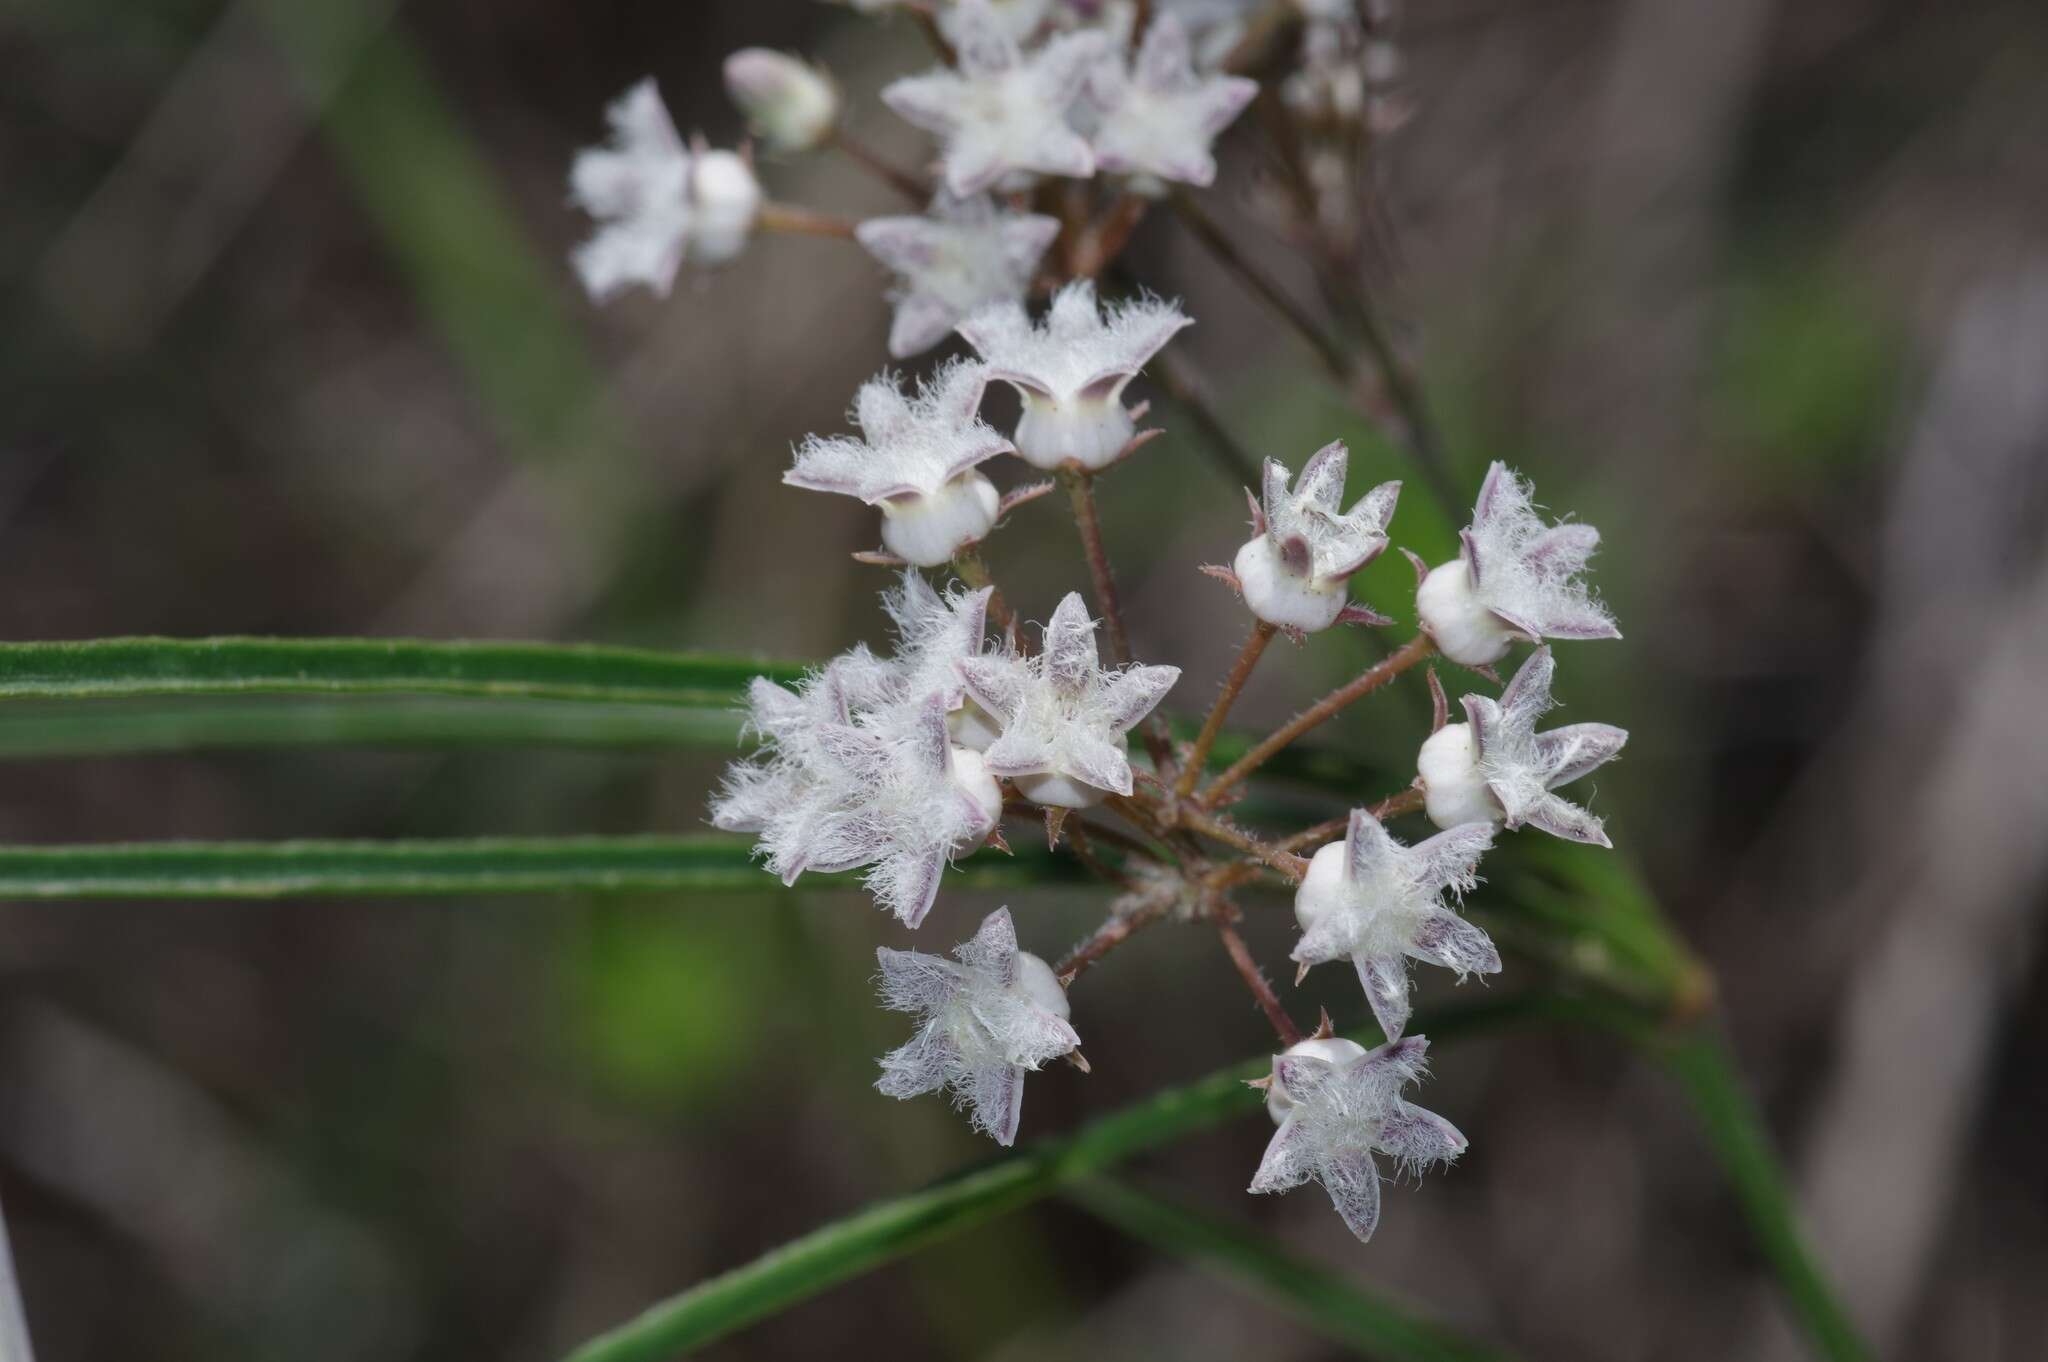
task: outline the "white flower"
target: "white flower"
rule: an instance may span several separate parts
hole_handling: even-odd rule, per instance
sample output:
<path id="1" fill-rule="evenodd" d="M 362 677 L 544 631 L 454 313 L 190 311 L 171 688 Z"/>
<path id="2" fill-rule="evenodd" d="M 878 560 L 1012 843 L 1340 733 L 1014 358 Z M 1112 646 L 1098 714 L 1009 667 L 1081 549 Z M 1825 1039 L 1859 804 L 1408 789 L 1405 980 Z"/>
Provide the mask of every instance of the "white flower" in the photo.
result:
<path id="1" fill-rule="evenodd" d="M 935 566 L 986 535 L 997 518 L 1001 497 L 977 466 L 1013 447 L 977 415 L 989 375 L 983 366 L 958 360 L 942 367 L 906 398 L 893 375 L 886 372 L 860 387 L 853 412 L 863 438 L 808 436 L 782 480 L 789 485 L 854 496 L 882 510 L 882 538 L 888 549 L 915 566 Z"/>
<path id="2" fill-rule="evenodd" d="M 1360 498 L 1348 512 L 1340 512 L 1349 452 L 1341 442 L 1333 442 L 1312 456 L 1290 492 L 1287 467 L 1270 458 L 1264 463 L 1263 502 L 1252 505 L 1254 537 L 1236 554 L 1233 569 L 1248 606 L 1259 619 L 1278 626 L 1308 632 L 1323 631 L 1347 616 L 1365 622 L 1387 622 L 1371 611 L 1348 605 L 1347 580 L 1383 552 L 1388 542 L 1386 528 L 1394 512 L 1401 485 L 1397 480 L 1380 484 Z"/>
<path id="3" fill-rule="evenodd" d="M 1441 1117 L 1401 1100 L 1399 1091 L 1424 1073 L 1427 1041 L 1413 1035 L 1370 1051 L 1344 1040 L 1306 1040 L 1275 1059 L 1267 1103 L 1280 1124 L 1248 1189 L 1253 1193 L 1284 1192 L 1313 1178 L 1322 1184 L 1345 1223 L 1362 1242 L 1369 1239 L 1377 1225 L 1380 1205 L 1379 1171 L 1373 1154 L 1387 1154 L 1405 1171 L 1418 1171 L 1430 1164 L 1453 1161 L 1468 1146 L 1464 1136 Z"/>
<path id="4" fill-rule="evenodd" d="M 958 201 L 942 192 L 926 216 L 897 216 L 865 220 L 855 230 L 856 241 L 899 276 L 891 296 L 895 312 L 888 343 L 891 356 L 905 359 L 943 341 L 958 323 L 990 302 L 1016 302 L 1025 296 L 1039 261 L 1060 231 L 1060 221 L 1049 216 L 998 211 L 985 195 Z"/>
<path id="5" fill-rule="evenodd" d="M 1304 934 L 1291 955 L 1303 968 L 1348 957 L 1352 961 L 1376 1018 L 1389 1040 L 1400 1038 L 1410 1013 L 1407 958 L 1444 966 L 1460 974 L 1499 972 L 1502 962 L 1490 939 L 1445 902 L 1445 892 L 1461 895 L 1476 883 L 1476 864 L 1494 840 L 1491 823 L 1463 825 L 1437 834 L 1410 848 L 1394 839 L 1368 810 L 1354 809 L 1344 840 L 1319 848 L 1296 892 L 1295 911 Z"/>
<path id="6" fill-rule="evenodd" d="M 801 151 L 817 147 L 833 129 L 840 110 L 840 95 L 836 85 L 823 71 L 792 55 L 764 48 L 746 48 L 729 55 L 723 67 L 728 94 L 746 116 L 753 133 L 775 151 Z"/>
<path id="7" fill-rule="evenodd" d="M 820 718 L 814 707 L 768 698 L 756 682 L 755 725 L 767 739 L 764 758 L 734 765 L 712 810 L 714 825 L 729 831 L 754 831 L 771 870 L 789 885 L 805 872 L 832 873 L 868 867 L 864 882 L 881 907 L 914 929 L 930 909 L 945 865 L 986 842 L 1001 817 L 1001 792 L 980 755 L 951 745 L 943 696 L 935 694 L 920 705 L 893 705 L 848 724 Z"/>
<path id="8" fill-rule="evenodd" d="M 1214 182 L 1217 166 L 1210 146 L 1258 92 L 1256 81 L 1229 75 L 1200 76 L 1195 72 L 1188 31 L 1178 16 L 1168 11 L 1153 19 L 1129 71 L 1120 62 L 1098 65 L 1091 83 L 1091 96 L 1103 111 L 1092 143 L 1100 171 L 1206 186 Z"/>
<path id="9" fill-rule="evenodd" d="M 1555 664 L 1549 647 L 1536 649 L 1512 678 L 1498 702 L 1482 696 L 1461 697 L 1469 722 L 1444 726 L 1424 743 L 1417 762 L 1429 817 L 1441 828 L 1474 823 L 1504 822 L 1511 830 L 1525 823 L 1568 840 L 1611 846 L 1600 819 L 1550 791 L 1576 780 L 1616 757 L 1628 738 L 1627 731 L 1606 724 L 1580 723 L 1538 734 L 1535 724 L 1555 704 L 1550 696 Z"/>
<path id="10" fill-rule="evenodd" d="M 981 655 L 988 604 L 994 589 L 950 590 L 942 596 L 915 570 L 905 570 L 897 586 L 882 595 L 882 604 L 895 629 L 896 641 L 891 662 L 899 700 L 917 703 L 938 694 L 950 712 L 968 703 L 959 669 L 961 662 Z"/>
<path id="11" fill-rule="evenodd" d="M 1093 66 L 1108 54 L 1107 40 L 1098 32 L 1062 34 L 1027 56 L 984 0 L 962 0 L 953 15 L 958 67 L 897 80 L 883 89 L 881 98 L 903 118 L 941 137 L 943 179 L 953 194 L 964 197 L 1014 179 L 1037 174 L 1086 178 L 1094 173 L 1094 156 L 1085 138 L 1068 125 L 1067 117 Z"/>
<path id="12" fill-rule="evenodd" d="M 939 956 L 878 947 L 881 995 L 886 1008 L 918 1014 L 922 1023 L 910 1041 L 882 1059 L 877 1089 L 900 1100 L 947 1088 L 956 1106 L 970 1110 L 973 1125 L 1006 1147 L 1013 1143 L 1018 1129 L 1025 1073 L 1076 1049 L 1080 1039 L 1069 1022 L 1070 1004 L 1048 965 L 1039 957 L 1020 950 L 1007 908 L 991 913 L 971 940 L 956 948 L 957 963 Z"/>
<path id="13" fill-rule="evenodd" d="M 1447 658 L 1468 666 L 1484 666 L 1503 657 L 1514 640 L 1620 638 L 1614 619 L 1579 578 L 1599 543 L 1598 529 L 1576 522 L 1545 527 L 1532 504 L 1533 488 L 1498 461 L 1491 465 L 1476 502 L 1471 525 L 1462 532 L 1459 557 L 1430 571 L 1417 592 L 1417 606 L 1423 626 Z"/>
<path id="14" fill-rule="evenodd" d="M 1067 594 L 1045 628 L 1042 653 L 1026 659 L 975 658 L 960 664 L 968 693 L 1002 722 L 1001 736 L 984 752 L 990 772 L 1013 781 L 1026 798 L 1053 807 L 1090 807 L 1109 794 L 1129 795 L 1135 787 L 1123 736 L 1151 711 L 1178 680 L 1180 668 L 1169 666 L 1136 666 L 1119 671 L 1101 669 L 1095 641 L 1095 625 L 1078 593 Z"/>
<path id="15" fill-rule="evenodd" d="M 1003 34 L 1020 45 L 1027 45 L 1044 27 L 1057 5 L 1064 8 L 1060 0 L 986 0 L 986 8 Z M 976 6 L 969 0 L 945 0 L 937 15 L 937 22 L 942 36 L 957 46 L 963 41 L 963 35 L 971 36 L 974 20 L 965 13 Z"/>
<path id="16" fill-rule="evenodd" d="M 1135 421 L 1120 399 L 1131 378 L 1177 333 L 1192 322 L 1174 304 L 1151 298 L 1115 305 L 1105 316 L 1098 311 L 1093 283 L 1080 279 L 1060 289 L 1043 321 L 1035 327 L 1020 304 L 996 304 L 974 315 L 958 329 L 989 365 L 990 377 L 1010 383 L 1022 397 L 1023 409 L 1015 435 L 1017 453 L 1032 465 L 1049 470 L 1071 462 L 1087 469 L 1100 469 L 1113 461 L 1135 435 Z"/>
<path id="17" fill-rule="evenodd" d="M 578 154 L 571 171 L 572 200 L 600 223 L 597 233 L 574 253 L 573 262 L 593 298 L 602 300 L 638 283 L 665 297 L 683 261 L 718 265 L 743 249 L 762 201 L 759 184 L 746 160 L 730 152 L 688 149 L 679 137 L 652 78 L 634 86 L 606 110 L 613 134 L 608 147 L 587 149 Z"/>

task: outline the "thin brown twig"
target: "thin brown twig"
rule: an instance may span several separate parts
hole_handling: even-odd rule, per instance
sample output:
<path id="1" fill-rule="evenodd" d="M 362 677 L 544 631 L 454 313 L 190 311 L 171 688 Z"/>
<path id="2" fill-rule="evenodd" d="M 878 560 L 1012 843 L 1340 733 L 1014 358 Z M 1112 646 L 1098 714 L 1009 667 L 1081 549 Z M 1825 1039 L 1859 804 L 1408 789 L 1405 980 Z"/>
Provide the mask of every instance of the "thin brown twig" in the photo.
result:
<path id="1" fill-rule="evenodd" d="M 1114 576 L 1104 545 L 1093 487 L 1094 474 L 1071 463 L 1061 469 L 1058 476 L 1067 489 L 1094 587 L 1098 609 L 1102 612 L 1108 632 L 1112 659 L 1117 666 L 1129 666 L 1134 659 L 1124 623 Z M 1157 772 L 1165 779 L 1172 771 L 1172 745 L 1163 722 L 1155 713 L 1144 722 L 1140 733 Z"/>
<path id="2" fill-rule="evenodd" d="M 1227 476 L 1247 487 L 1256 486 L 1260 480 L 1261 460 L 1244 446 L 1217 415 L 1203 382 L 1184 355 L 1170 347 L 1155 355 L 1146 371 L 1172 401 L 1187 412 L 1196 428 L 1223 467 Z"/>
<path id="3" fill-rule="evenodd" d="M 1436 650 L 1433 642 L 1426 634 L 1419 634 L 1395 652 L 1306 709 L 1246 753 L 1194 798 L 1197 808 L 1212 808 L 1220 797 L 1293 741 L 1330 719 L 1357 700 L 1390 682 Z"/>
<path id="4" fill-rule="evenodd" d="M 1233 963 L 1267 1016 L 1284 1047 L 1291 1047 L 1301 1041 L 1302 1036 L 1261 971 L 1242 938 L 1229 921 L 1219 915 L 1215 921 L 1218 932 Z"/>
<path id="5" fill-rule="evenodd" d="M 852 220 L 794 205 L 769 202 L 761 205 L 756 218 L 756 225 L 761 231 L 852 239 L 856 225 Z"/>
<path id="6" fill-rule="evenodd" d="M 1073 979 L 1142 929 L 1162 919 L 1169 904 L 1161 900 L 1148 903 L 1108 919 L 1088 938 L 1074 948 L 1054 966 L 1054 973 L 1067 985 L 1071 985 Z"/>
<path id="7" fill-rule="evenodd" d="M 1349 817 L 1348 813 L 1304 829 L 1274 844 L 1281 851 L 1294 852 L 1327 842 L 1347 832 Z M 1368 810 L 1380 821 L 1421 809 L 1424 802 L 1424 793 L 1420 788 L 1411 787 L 1368 806 Z"/>
<path id="8" fill-rule="evenodd" d="M 1348 388 L 1357 381 L 1357 366 L 1341 344 L 1276 282 L 1234 244 L 1220 226 L 1194 198 L 1182 190 L 1173 196 L 1173 208 L 1200 244 L 1285 321 L 1308 343 L 1320 362 L 1340 387 Z"/>
<path id="9" fill-rule="evenodd" d="M 1185 809 L 1181 816 L 1185 825 L 1200 834 L 1244 852 L 1292 880 L 1298 881 L 1306 872 L 1307 860 L 1289 851 L 1266 842 L 1213 815 Z"/>
<path id="10" fill-rule="evenodd" d="M 1138 886 L 1135 880 L 1122 870 L 1103 861 L 1094 851 L 1089 826 L 1080 820 L 1070 818 L 1065 826 L 1069 843 L 1078 859 L 1099 877 L 1116 884 L 1128 890 L 1136 890 Z"/>
<path id="11" fill-rule="evenodd" d="M 1070 815 L 1063 825 L 1070 832 L 1079 826 L 1096 841 L 1115 846 L 1126 853 L 1163 863 L 1159 851 L 1141 841 L 1110 826 L 1084 819 L 1076 815 Z M 1019 798 L 1005 801 L 1002 812 L 1005 816 L 1037 822 L 1042 820 L 1044 812 L 1042 807 Z"/>
<path id="12" fill-rule="evenodd" d="M 910 171 L 894 163 L 841 127 L 836 126 L 827 134 L 827 143 L 882 182 L 896 190 L 921 208 L 929 202 L 932 194 L 931 187 Z"/>
<path id="13" fill-rule="evenodd" d="M 1226 678 L 1174 785 L 1176 795 L 1182 799 L 1191 794 L 1206 764 L 1208 755 L 1234 703 L 1264 651 L 1277 632 L 1277 626 L 1261 620 L 1256 623 Z"/>

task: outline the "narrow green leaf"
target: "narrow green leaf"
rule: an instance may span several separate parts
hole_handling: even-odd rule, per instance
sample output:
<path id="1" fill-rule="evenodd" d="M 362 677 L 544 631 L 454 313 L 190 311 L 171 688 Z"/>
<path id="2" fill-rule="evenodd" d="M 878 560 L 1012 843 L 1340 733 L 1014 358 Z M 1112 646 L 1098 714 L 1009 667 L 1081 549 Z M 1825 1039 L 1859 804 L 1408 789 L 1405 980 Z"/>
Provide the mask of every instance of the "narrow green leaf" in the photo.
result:
<path id="1" fill-rule="evenodd" d="M 569 1362 L 653 1362 L 678 1356 L 829 1288 L 1095 1174 L 1147 1149 L 1159 1147 L 1237 1115 L 1259 1112 L 1260 1104 L 1243 1084 L 1267 1071 L 1271 1060 L 1263 1057 L 1155 1095 L 1091 1123 L 1072 1136 L 1043 1142 L 905 1197 L 885 1201 L 819 1229 L 661 1303 L 574 1351 Z M 1439 1043 L 1493 1029 L 1527 1017 L 1573 1017 L 1581 1004 L 1534 995 L 1487 1000 L 1419 1016 L 1414 1029 Z"/>
<path id="2" fill-rule="evenodd" d="M 1364 1291 L 1350 1279 L 1314 1261 L 1286 1252 L 1256 1231 L 1178 1206 L 1112 1178 L 1091 1178 L 1067 1190 L 1067 1198 L 1132 1237 L 1186 1259 L 1279 1308 L 1331 1338 L 1355 1347 L 1361 1356 L 1393 1362 L 1505 1362 L 1507 1354 L 1464 1337 L 1401 1306 Z"/>
<path id="3" fill-rule="evenodd" d="M 174 696 L 81 700 L 20 700 L 0 702 L 0 759 L 75 757 L 217 749 L 355 746 L 359 747 L 564 746 L 595 748 L 693 748 L 737 752 L 743 715 L 736 707 L 701 708 L 650 704 L 435 696 Z"/>
<path id="4" fill-rule="evenodd" d="M 1673 1038 L 1656 1041 L 1647 1046 L 1687 1093 L 1720 1167 L 1735 1192 L 1755 1240 L 1792 1309 L 1820 1355 L 1832 1362 L 1869 1362 L 1874 1355 L 1854 1324 L 1804 1237 L 1791 1188 L 1761 1118 L 1738 1073 L 1726 1039 L 1710 1019 Z"/>
<path id="5" fill-rule="evenodd" d="M 141 637 L 74 642 L 0 644 L 0 701 L 27 698 L 71 699 L 234 694 L 429 694 L 516 699 L 586 700 L 715 708 L 739 704 L 756 674 L 786 681 L 801 672 L 795 666 L 729 657 L 588 645 L 359 639 L 212 638 L 195 640 Z"/>
<path id="6" fill-rule="evenodd" d="M 419 896 L 585 892 L 771 892 L 783 886 L 752 859 L 750 840 L 716 834 L 675 836 L 437 839 L 385 841 L 179 842 L 0 847 L 0 899 L 153 898 L 274 898 L 294 896 Z M 1021 887 L 1075 877 L 1071 862 L 1027 845 L 1013 858 L 985 851 L 967 859 L 949 877 L 948 886 L 966 889 Z M 849 887 L 858 883 L 858 875 L 805 876 L 805 889 Z"/>

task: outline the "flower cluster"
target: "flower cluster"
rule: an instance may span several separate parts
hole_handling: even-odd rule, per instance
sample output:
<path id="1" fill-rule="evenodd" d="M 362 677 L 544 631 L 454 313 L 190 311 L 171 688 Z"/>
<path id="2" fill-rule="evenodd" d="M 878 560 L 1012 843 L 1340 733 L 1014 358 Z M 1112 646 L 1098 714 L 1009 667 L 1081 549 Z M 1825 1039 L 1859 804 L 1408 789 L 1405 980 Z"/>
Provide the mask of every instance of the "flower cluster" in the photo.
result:
<path id="1" fill-rule="evenodd" d="M 747 153 L 715 152 L 679 138 L 650 81 L 612 106 L 613 142 L 576 159 L 574 199 L 601 223 L 574 263 L 598 298 L 637 282 L 664 294 L 685 262 L 719 264 L 755 230 L 788 223 L 854 241 L 893 273 L 888 354 L 899 362 L 951 341 L 961 352 L 908 376 L 884 369 L 853 395 L 850 434 L 813 434 L 797 445 L 783 481 L 878 508 L 882 549 L 854 556 L 903 569 L 881 599 L 895 637 L 886 657 L 859 645 L 788 685 L 756 680 L 747 711 L 749 753 L 732 766 L 710 809 L 716 827 L 753 836 L 759 857 L 782 881 L 858 871 L 876 904 L 914 931 L 936 910 L 949 866 L 986 848 L 1005 853 L 1004 817 L 1042 818 L 1051 849 L 1121 889 L 1098 930 L 1053 963 L 1023 949 L 1008 909 L 990 914 L 952 956 L 879 948 L 881 1001 L 916 1018 L 911 1039 L 881 1059 L 880 1091 L 898 1099 L 943 1091 L 999 1144 L 1018 1136 L 1025 1076 L 1063 1056 L 1084 1073 L 1068 990 L 1098 959 L 1155 921 L 1203 922 L 1217 935 L 1281 1041 L 1263 1089 L 1277 1128 L 1249 1188 L 1267 1193 L 1317 1180 L 1361 1240 L 1379 1220 L 1381 1158 L 1409 1172 L 1456 1159 L 1467 1142 L 1452 1125 L 1400 1096 L 1423 1078 L 1427 1039 L 1411 1034 L 1410 969 L 1418 961 L 1466 978 L 1504 969 L 1494 942 L 1462 909 L 1503 836 L 1524 828 L 1607 847 L 1602 819 L 1556 792 L 1616 757 L 1628 735 L 1598 722 L 1540 729 L 1556 678 L 1551 642 L 1620 636 L 1585 576 L 1600 536 L 1583 523 L 1546 523 L 1528 482 L 1498 462 L 1488 470 L 1454 559 L 1418 569 L 1413 639 L 1215 772 L 1211 758 L 1234 700 L 1276 632 L 1300 642 L 1337 624 L 1394 625 L 1353 596 L 1353 578 L 1388 549 L 1403 484 L 1380 479 L 1346 505 L 1351 451 L 1333 441 L 1293 471 L 1265 459 L 1248 538 L 1223 569 L 1249 614 L 1249 639 L 1192 741 L 1177 742 L 1156 712 L 1182 678 L 1178 666 L 1139 663 L 1129 646 L 1092 489 L 1155 436 L 1126 392 L 1192 322 L 1178 304 L 1102 280 L 1161 191 L 1216 179 L 1215 142 L 1258 89 L 1230 68 L 1259 29 L 1242 21 L 1258 0 L 920 0 L 946 64 L 887 86 L 885 104 L 935 137 L 930 177 L 887 165 L 848 134 L 837 85 L 799 57 L 749 48 L 727 62 L 727 85 L 762 145 L 781 154 L 833 146 L 905 192 L 916 211 L 841 224 L 764 200 Z M 1465 693 L 1457 724 L 1435 671 L 1424 671 L 1436 708 L 1411 787 L 1294 833 L 1238 824 L 1240 787 L 1269 757 L 1379 686 L 1437 654 L 1499 687 L 1493 663 L 1534 644 L 1499 694 Z M 1281 91 L 1310 155 L 1386 131 L 1389 4 L 1276 0 L 1301 32 L 1301 58 Z M 1373 1050 L 1322 1027 L 1304 1039 L 1236 931 L 1238 889 L 1278 881 L 1293 892 L 1297 986 L 1314 965 L 1349 961 L 1383 1039 Z M 1012 511 L 1052 488 L 1048 480 L 997 486 L 1005 454 L 1067 488 L 1090 589 L 1065 591 L 1034 630 L 995 583 L 982 553 Z M 992 384 L 1014 389 L 1019 415 L 1005 430 L 984 415 Z M 1405 841 L 1389 827 L 1419 813 L 1437 830 Z M 1297 224 L 1343 255 L 1329 220 Z M 850 0 L 861 11 L 906 7 L 898 0 Z"/>

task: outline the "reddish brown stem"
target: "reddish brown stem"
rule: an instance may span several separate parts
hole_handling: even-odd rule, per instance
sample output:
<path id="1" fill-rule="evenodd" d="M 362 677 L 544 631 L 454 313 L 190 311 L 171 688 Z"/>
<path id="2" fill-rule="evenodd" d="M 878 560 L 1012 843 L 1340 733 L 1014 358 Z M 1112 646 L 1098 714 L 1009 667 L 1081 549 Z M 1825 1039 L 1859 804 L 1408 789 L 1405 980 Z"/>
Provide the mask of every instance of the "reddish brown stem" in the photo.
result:
<path id="1" fill-rule="evenodd" d="M 1067 489 L 1093 583 L 1097 603 L 1108 632 L 1112 661 L 1118 666 L 1130 666 L 1133 657 L 1123 619 L 1114 575 L 1104 547 L 1093 486 L 1093 473 L 1070 464 L 1060 470 L 1059 477 Z M 1163 722 L 1155 713 L 1143 724 L 1142 737 L 1157 772 L 1164 778 L 1172 771 L 1172 747 Z"/>
<path id="2" fill-rule="evenodd" d="M 1291 879 L 1297 881 L 1306 873 L 1307 863 L 1305 859 L 1285 849 L 1265 842 L 1239 829 L 1225 820 L 1206 813 L 1184 809 L 1182 819 L 1185 826 L 1203 835 L 1247 853 Z"/>
<path id="3" fill-rule="evenodd" d="M 1163 903 L 1145 905 L 1107 920 L 1086 940 L 1069 952 L 1054 968 L 1055 974 L 1066 984 L 1071 985 L 1074 978 L 1097 962 L 1141 929 L 1161 919 L 1167 906 Z"/>
<path id="4" fill-rule="evenodd" d="M 879 180 L 887 184 L 922 208 L 931 198 L 931 188 L 911 172 L 895 164 L 840 127 L 835 127 L 828 135 L 828 143 Z"/>
<path id="5" fill-rule="evenodd" d="M 1287 852 L 1298 852 L 1306 848 L 1320 845 L 1341 836 L 1347 831 L 1349 819 L 1348 813 L 1297 832 L 1275 844 L 1276 849 Z M 1369 811 L 1380 821 L 1419 810 L 1424 804 L 1424 793 L 1418 788 L 1411 788 L 1385 798 L 1369 807 Z"/>
<path id="6" fill-rule="evenodd" d="M 1322 698 L 1256 745 L 1200 793 L 1194 801 L 1198 808 L 1212 808 L 1218 799 L 1292 742 L 1335 716 L 1352 703 L 1377 690 L 1434 652 L 1434 642 L 1421 633 L 1401 648 L 1345 685 Z"/>
<path id="7" fill-rule="evenodd" d="M 1273 624 L 1259 621 L 1244 645 L 1207 717 L 1174 787 L 1177 797 L 1185 798 L 1192 792 L 1206 764 L 1207 758 L 1231 708 L 1277 629 Z"/>
<path id="8" fill-rule="evenodd" d="M 1233 963 L 1267 1016 L 1284 1047 L 1291 1047 L 1301 1041 L 1302 1036 L 1261 971 L 1241 936 L 1229 922 L 1220 917 L 1216 921 L 1217 930 Z"/>
<path id="9" fill-rule="evenodd" d="M 769 202 L 761 205 L 755 224 L 763 231 L 853 239 L 856 224 L 850 220 L 799 206 Z"/>

